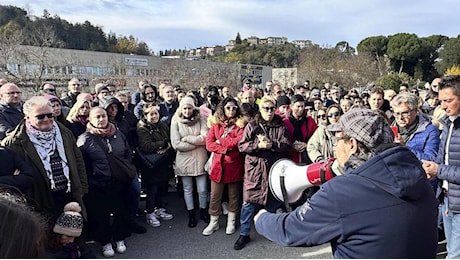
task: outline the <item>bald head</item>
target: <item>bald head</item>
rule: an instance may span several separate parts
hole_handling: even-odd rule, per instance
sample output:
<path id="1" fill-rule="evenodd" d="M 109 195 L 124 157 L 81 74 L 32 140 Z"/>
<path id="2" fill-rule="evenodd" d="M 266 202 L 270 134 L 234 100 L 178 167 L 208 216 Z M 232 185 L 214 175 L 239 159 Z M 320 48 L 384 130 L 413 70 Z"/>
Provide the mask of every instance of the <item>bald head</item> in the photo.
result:
<path id="1" fill-rule="evenodd" d="M 6 83 L 0 87 L 0 100 L 7 104 L 11 106 L 15 106 L 19 104 L 20 103 L 22 99 L 21 95 L 21 91 L 17 85 L 13 83 Z"/>

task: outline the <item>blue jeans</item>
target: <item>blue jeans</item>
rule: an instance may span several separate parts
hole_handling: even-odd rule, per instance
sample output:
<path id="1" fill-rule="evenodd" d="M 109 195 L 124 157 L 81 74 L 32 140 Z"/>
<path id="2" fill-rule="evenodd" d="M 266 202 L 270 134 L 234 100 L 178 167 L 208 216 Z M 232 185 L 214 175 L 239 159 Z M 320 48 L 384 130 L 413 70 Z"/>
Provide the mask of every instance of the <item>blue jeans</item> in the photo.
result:
<path id="1" fill-rule="evenodd" d="M 445 213 L 448 206 L 447 196 L 444 200 L 444 204 L 442 205 L 441 210 L 443 215 L 444 229 L 447 242 L 447 259 L 460 259 L 460 214 L 456 213 L 448 212 L 447 217 Z"/>
<path id="2" fill-rule="evenodd" d="M 207 182 L 209 178 L 207 174 L 204 174 L 199 176 L 194 177 L 188 176 L 182 176 L 183 187 L 184 193 L 184 198 L 186 205 L 188 211 L 194 209 L 193 188 L 193 177 L 196 181 L 196 183 L 198 194 L 199 204 L 200 208 L 208 208 L 208 202 L 209 194 Z"/>
<path id="3" fill-rule="evenodd" d="M 251 221 L 254 215 L 256 206 L 258 204 L 251 203 L 244 201 L 242 205 L 240 216 L 240 235 L 248 236 L 250 235 L 251 225 Z"/>
<path id="4" fill-rule="evenodd" d="M 128 204 L 127 204 L 130 216 L 135 217 L 137 213 L 139 207 L 139 203 L 141 191 L 141 184 L 138 177 L 137 172 L 136 175 L 132 181 L 128 192 Z"/>
<path id="5" fill-rule="evenodd" d="M 251 222 L 255 213 L 256 207 L 262 207 L 256 203 L 252 203 L 244 201 L 242 205 L 240 216 L 240 235 L 249 236 L 250 234 L 251 226 Z M 273 196 L 270 191 L 267 198 L 267 203 L 264 208 L 269 212 L 275 212 L 277 209 L 282 207 L 282 203 L 273 198 Z"/>

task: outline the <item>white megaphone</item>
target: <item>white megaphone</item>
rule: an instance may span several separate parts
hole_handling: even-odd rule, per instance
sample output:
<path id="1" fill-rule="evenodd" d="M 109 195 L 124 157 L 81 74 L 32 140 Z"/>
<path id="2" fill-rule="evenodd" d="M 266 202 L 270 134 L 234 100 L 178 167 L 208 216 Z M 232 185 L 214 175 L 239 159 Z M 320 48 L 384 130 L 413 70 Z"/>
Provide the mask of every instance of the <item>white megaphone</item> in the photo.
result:
<path id="1" fill-rule="evenodd" d="M 287 159 L 280 159 L 274 163 L 270 170 L 269 177 L 269 185 L 273 195 L 278 200 L 283 202 L 294 203 L 300 199 L 305 189 L 314 186 L 320 185 L 337 175 L 331 170 L 331 166 L 335 159 L 330 157 L 327 161 L 314 163 L 309 165 L 304 165 L 302 166 L 297 164 L 291 160 Z"/>

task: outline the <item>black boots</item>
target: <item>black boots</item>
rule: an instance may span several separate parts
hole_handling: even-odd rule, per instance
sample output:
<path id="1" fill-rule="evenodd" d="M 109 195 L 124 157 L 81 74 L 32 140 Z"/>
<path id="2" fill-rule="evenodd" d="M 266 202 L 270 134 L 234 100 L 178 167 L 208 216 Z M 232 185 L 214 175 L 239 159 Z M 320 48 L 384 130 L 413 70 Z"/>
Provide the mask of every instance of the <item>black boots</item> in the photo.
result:
<path id="1" fill-rule="evenodd" d="M 189 214 L 189 219 L 188 226 L 191 228 L 195 227 L 197 225 L 197 221 L 195 215 L 195 211 L 193 208 L 192 210 L 188 210 Z M 209 223 L 210 221 L 210 217 L 208 213 L 208 209 L 202 208 L 200 208 L 200 220 L 202 220 L 206 223 Z"/>
<path id="2" fill-rule="evenodd" d="M 210 223 L 210 216 L 208 212 L 208 209 L 206 208 L 200 208 L 200 220 L 202 220 L 206 223 Z"/>
<path id="3" fill-rule="evenodd" d="M 189 216 L 189 218 L 188 227 L 192 228 L 196 226 L 197 224 L 196 218 L 195 215 L 195 211 L 193 208 L 192 210 L 188 210 Z"/>
<path id="4" fill-rule="evenodd" d="M 244 248 L 250 241 L 251 240 L 249 236 L 240 235 L 237 241 L 235 242 L 234 247 L 235 250 L 240 250 Z"/>

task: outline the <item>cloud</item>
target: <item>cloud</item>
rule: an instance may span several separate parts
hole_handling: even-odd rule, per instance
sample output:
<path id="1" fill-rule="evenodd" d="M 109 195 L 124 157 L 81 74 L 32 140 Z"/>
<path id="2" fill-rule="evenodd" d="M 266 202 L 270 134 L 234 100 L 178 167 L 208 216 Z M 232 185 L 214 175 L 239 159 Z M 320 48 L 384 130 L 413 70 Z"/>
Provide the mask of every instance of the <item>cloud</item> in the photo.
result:
<path id="1" fill-rule="evenodd" d="M 386 36 L 401 32 L 415 33 L 420 37 L 438 34 L 454 37 L 458 35 L 456 12 L 460 9 L 460 1 L 452 0 L 438 0 L 434 3 L 430 0 L 409 1 L 389 0 L 353 0 L 349 1 L 335 0 L 287 0 L 283 1 L 265 0 L 136 0 L 127 1 L 97 0 L 66 1 L 64 5 L 61 0 L 39 0 L 31 2 L 24 0 L 4 0 L 2 4 L 23 7 L 27 5 L 34 11 L 34 15 L 41 16 L 43 9 L 47 9 L 52 15 L 56 14 L 71 23 L 82 23 L 87 20 L 103 29 L 106 33 L 114 32 L 118 35 L 132 36 L 145 42 L 154 50 L 193 48 L 204 46 L 224 45 L 239 32 L 243 38 L 254 36 L 262 38 L 272 36 L 284 36 L 290 40 L 310 40 L 320 45 L 334 46 L 338 42 L 347 40 L 353 48 L 362 40 L 368 37 L 382 35 Z"/>

